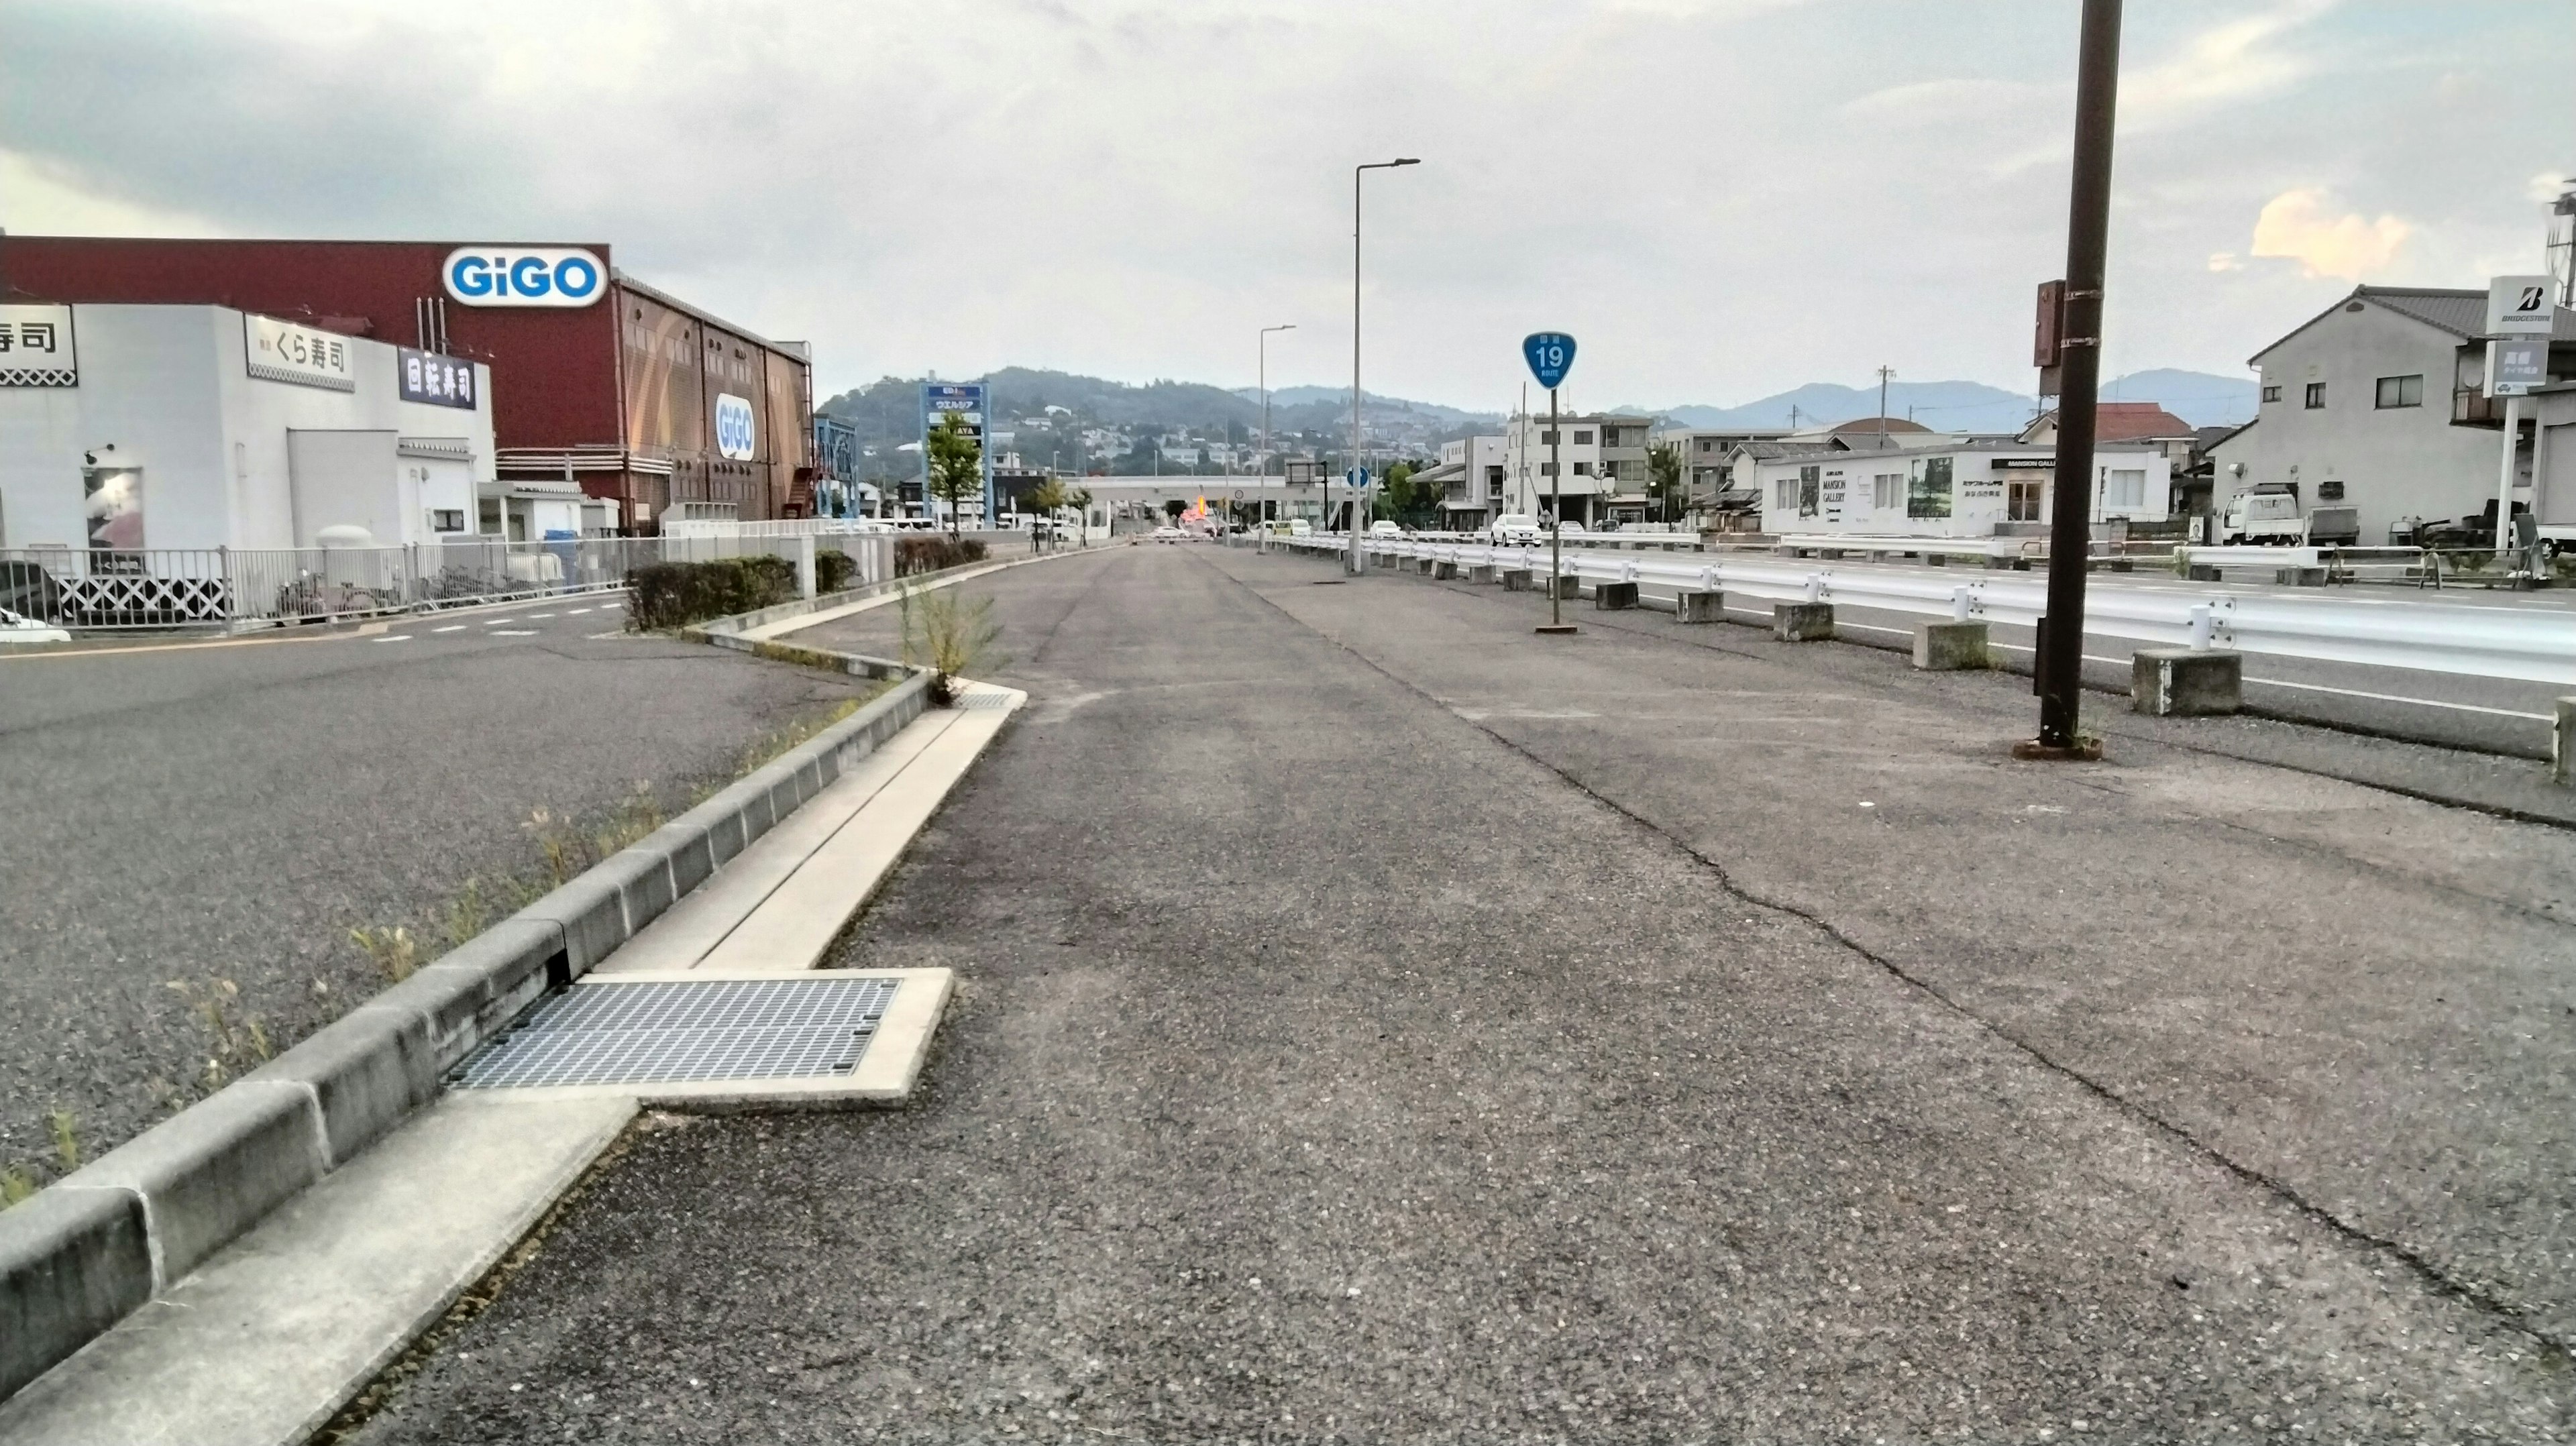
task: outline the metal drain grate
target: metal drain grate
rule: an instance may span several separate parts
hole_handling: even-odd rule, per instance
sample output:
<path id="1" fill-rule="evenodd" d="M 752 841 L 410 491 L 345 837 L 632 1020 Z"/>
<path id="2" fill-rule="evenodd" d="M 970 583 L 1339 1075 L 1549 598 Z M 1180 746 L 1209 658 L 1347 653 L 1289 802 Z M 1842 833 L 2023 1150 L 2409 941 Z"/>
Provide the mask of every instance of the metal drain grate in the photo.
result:
<path id="1" fill-rule="evenodd" d="M 848 1073 L 856 1066 L 901 981 L 879 977 L 581 983 L 543 1006 L 522 1025 L 465 1062 L 454 1081 L 464 1089 L 804 1078 Z"/>

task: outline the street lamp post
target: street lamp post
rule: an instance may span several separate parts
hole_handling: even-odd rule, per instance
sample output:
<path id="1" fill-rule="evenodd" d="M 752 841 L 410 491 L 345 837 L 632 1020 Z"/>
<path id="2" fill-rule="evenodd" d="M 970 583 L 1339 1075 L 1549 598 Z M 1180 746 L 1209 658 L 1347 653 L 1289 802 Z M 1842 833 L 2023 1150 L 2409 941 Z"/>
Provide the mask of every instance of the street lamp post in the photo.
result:
<path id="1" fill-rule="evenodd" d="M 1267 467 L 1271 449 L 1270 436 L 1270 402 L 1266 384 L 1266 339 L 1268 334 L 1296 328 L 1293 323 L 1260 328 L 1257 346 L 1259 350 L 1259 385 L 1261 408 L 1261 433 L 1262 477 L 1266 486 Z M 1282 506 L 1286 497 L 1283 468 L 1283 483 Z"/>
<path id="2" fill-rule="evenodd" d="M 1346 570 L 1355 575 L 1362 571 L 1360 503 L 1366 493 L 1357 480 L 1357 470 L 1362 466 L 1361 387 L 1361 182 L 1364 171 L 1419 165 L 1419 158 L 1398 158 L 1389 162 L 1361 164 L 1354 169 L 1354 215 L 1353 361 L 1351 465 L 1354 471 L 1350 533 Z"/>

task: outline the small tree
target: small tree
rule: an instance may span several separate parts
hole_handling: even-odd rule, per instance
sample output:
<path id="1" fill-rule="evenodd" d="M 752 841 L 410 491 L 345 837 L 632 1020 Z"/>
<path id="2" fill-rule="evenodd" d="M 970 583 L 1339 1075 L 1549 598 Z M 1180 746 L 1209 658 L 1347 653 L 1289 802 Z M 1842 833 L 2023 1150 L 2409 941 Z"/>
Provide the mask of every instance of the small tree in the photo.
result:
<path id="1" fill-rule="evenodd" d="M 948 503 L 951 535 L 957 533 L 959 514 L 964 499 L 982 496 L 982 449 L 980 440 L 966 430 L 959 413 L 945 412 L 928 437 L 925 449 L 927 489 L 932 497 Z"/>
<path id="2" fill-rule="evenodd" d="M 1682 470 L 1678 447 L 1670 443 L 1652 448 L 1648 455 L 1649 490 L 1661 500 L 1662 520 L 1668 523 L 1678 521 L 1679 504 L 1682 496 Z"/>
<path id="3" fill-rule="evenodd" d="M 1051 521 L 1066 503 L 1065 490 L 1060 482 L 1052 477 L 1047 477 L 1021 495 L 1020 502 L 1024 510 L 1032 511 L 1042 518 Z M 1046 531 L 1042 527 L 1037 534 L 1042 546 Z"/>
<path id="4" fill-rule="evenodd" d="M 1087 531 L 1089 510 L 1094 499 L 1088 488 L 1077 486 L 1065 495 L 1065 505 L 1077 511 L 1083 545 L 1087 547 Z"/>

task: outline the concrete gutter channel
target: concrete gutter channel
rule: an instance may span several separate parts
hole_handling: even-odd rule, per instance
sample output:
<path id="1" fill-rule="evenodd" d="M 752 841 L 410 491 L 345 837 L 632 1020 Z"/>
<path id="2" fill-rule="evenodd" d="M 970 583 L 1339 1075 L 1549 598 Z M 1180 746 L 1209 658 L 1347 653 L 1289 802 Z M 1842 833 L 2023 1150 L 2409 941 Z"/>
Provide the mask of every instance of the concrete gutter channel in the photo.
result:
<path id="1" fill-rule="evenodd" d="M 851 715 L 410 976 L 239 1080 L 0 1214 L 0 1400 L 5 1400 L 176 1283 L 307 1187 L 349 1162 L 441 1094 L 449 1072 L 541 1000 L 579 977 L 927 710 L 930 672 L 893 662 L 740 638 L 744 628 L 845 603 L 846 593 L 726 620 L 689 634 L 709 643 L 901 682 Z"/>

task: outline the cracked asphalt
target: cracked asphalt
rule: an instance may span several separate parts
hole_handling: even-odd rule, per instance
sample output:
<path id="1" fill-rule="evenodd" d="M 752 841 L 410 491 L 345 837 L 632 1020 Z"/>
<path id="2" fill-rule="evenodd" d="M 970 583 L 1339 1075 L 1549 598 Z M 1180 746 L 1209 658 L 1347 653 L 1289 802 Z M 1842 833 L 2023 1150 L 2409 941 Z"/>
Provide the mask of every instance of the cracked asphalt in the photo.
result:
<path id="1" fill-rule="evenodd" d="M 2119 729 L 2104 766 L 2022 765 L 2002 754 L 2030 711 L 2015 679 L 1913 675 L 1888 655 L 1583 609 L 1577 639 L 1535 640 L 1529 598 L 1198 546 L 1121 548 L 983 580 L 1014 660 L 990 674 L 1033 694 L 838 951 L 842 965 L 949 964 L 961 982 L 915 1103 L 898 1113 L 661 1120 L 593 1179 L 523 1268 L 356 1435 L 363 1442 L 835 1442 L 2542 1441 L 2576 1433 L 2570 1081 L 2576 1036 L 2570 835 Z M 882 652 L 884 609 L 807 636 Z"/>

